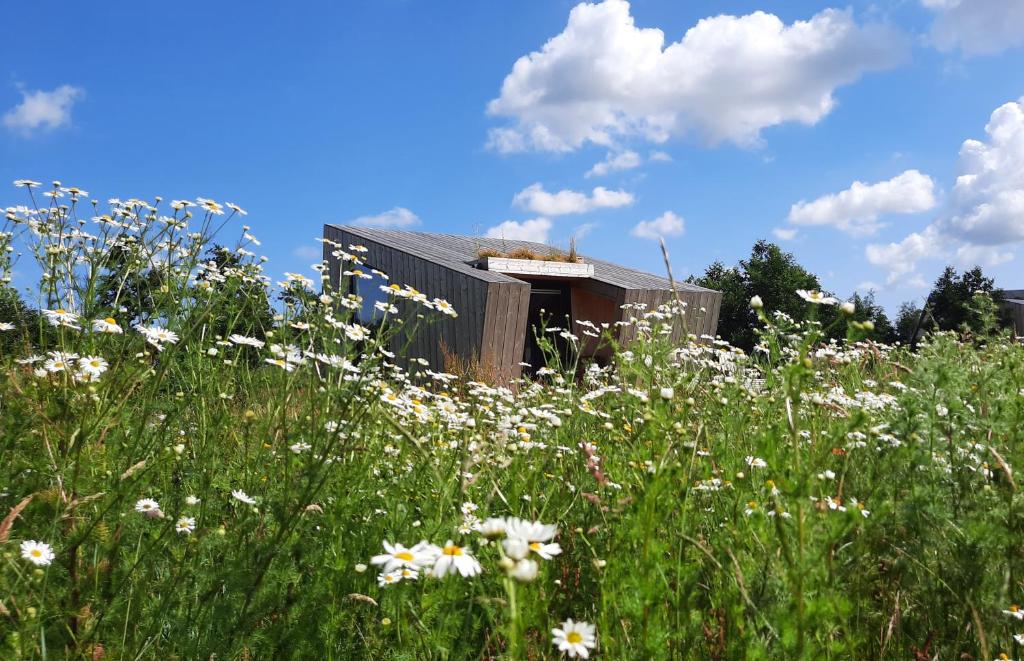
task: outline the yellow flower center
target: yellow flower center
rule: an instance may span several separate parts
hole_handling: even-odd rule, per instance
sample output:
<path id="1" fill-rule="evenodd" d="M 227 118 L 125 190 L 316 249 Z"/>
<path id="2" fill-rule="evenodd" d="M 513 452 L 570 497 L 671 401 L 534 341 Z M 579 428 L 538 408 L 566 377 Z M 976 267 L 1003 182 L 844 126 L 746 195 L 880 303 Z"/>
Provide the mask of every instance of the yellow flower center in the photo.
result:
<path id="1" fill-rule="evenodd" d="M 463 550 L 459 547 L 454 545 L 448 545 L 443 548 L 443 554 L 449 556 L 460 556 L 463 554 Z"/>
<path id="2" fill-rule="evenodd" d="M 575 631 L 567 633 L 566 639 L 568 643 L 575 644 L 579 644 L 582 640 L 582 635 Z"/>
<path id="3" fill-rule="evenodd" d="M 395 558 L 406 562 L 410 562 L 413 560 L 413 556 L 410 552 L 406 551 L 402 551 L 394 555 Z"/>
<path id="4" fill-rule="evenodd" d="M 113 317 L 109 317 L 103 320 L 108 324 L 112 325 L 116 325 L 116 321 Z"/>
<path id="5" fill-rule="evenodd" d="M 37 558 L 42 557 L 42 553 L 41 550 L 37 549 L 33 549 L 29 552 L 32 556 Z"/>
<path id="6" fill-rule="evenodd" d="M 533 542 L 529 544 L 529 548 L 534 551 L 538 551 L 542 548 L 542 544 L 538 542 Z"/>

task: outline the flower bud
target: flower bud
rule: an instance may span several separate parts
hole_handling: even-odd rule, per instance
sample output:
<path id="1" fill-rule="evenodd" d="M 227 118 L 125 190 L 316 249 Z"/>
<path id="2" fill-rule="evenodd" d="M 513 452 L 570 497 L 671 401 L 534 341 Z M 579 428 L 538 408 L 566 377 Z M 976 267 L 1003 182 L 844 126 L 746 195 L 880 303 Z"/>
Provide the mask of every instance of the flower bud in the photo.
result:
<path id="1" fill-rule="evenodd" d="M 750 298 L 750 307 L 755 310 L 759 310 L 763 308 L 763 302 L 760 296 L 756 295 Z"/>

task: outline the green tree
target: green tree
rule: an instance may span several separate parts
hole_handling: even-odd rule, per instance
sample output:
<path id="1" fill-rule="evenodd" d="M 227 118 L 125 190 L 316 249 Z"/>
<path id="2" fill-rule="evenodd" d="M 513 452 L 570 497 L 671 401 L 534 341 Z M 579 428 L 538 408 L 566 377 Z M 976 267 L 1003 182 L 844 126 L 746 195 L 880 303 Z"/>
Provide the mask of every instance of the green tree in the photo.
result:
<path id="1" fill-rule="evenodd" d="M 127 237 L 109 249 L 105 265 L 105 273 L 97 280 L 95 298 L 99 313 L 115 313 L 118 318 L 127 323 L 140 322 L 154 315 L 157 294 L 164 279 L 157 269 L 151 268 L 140 247 L 133 237 Z"/>
<path id="2" fill-rule="evenodd" d="M 882 307 L 875 302 L 874 293 L 870 291 L 863 295 L 855 292 L 848 301 L 854 304 L 854 310 L 852 314 L 840 316 L 839 322 L 832 327 L 829 333 L 830 337 L 837 339 L 846 337 L 850 323 L 855 321 L 860 322 L 871 321 L 875 328 L 870 337 L 876 340 L 887 343 L 891 343 L 899 339 L 899 334 Z"/>
<path id="3" fill-rule="evenodd" d="M 265 340 L 266 332 L 273 327 L 273 315 L 266 283 L 257 265 L 245 262 L 240 254 L 222 246 L 215 245 L 207 251 L 205 264 L 195 280 L 205 285 L 209 292 L 196 295 L 197 299 L 209 301 L 209 306 L 197 308 L 209 316 L 205 323 L 214 335 L 224 337 L 235 333 Z"/>
<path id="4" fill-rule="evenodd" d="M 26 345 L 38 346 L 39 332 L 39 315 L 37 311 L 26 306 L 14 288 L 4 285 L 0 285 L 0 323 L 14 326 L 11 330 L 0 331 L 0 355 L 10 355 L 16 352 L 16 348 Z"/>
<path id="5" fill-rule="evenodd" d="M 723 299 L 719 317 L 718 334 L 733 345 L 749 351 L 756 342 L 756 317 L 749 308 L 750 298 L 755 295 L 760 297 L 767 312 L 782 312 L 797 320 L 803 320 L 807 310 L 807 303 L 797 294 L 797 290 L 821 290 L 819 279 L 796 262 L 794 256 L 772 243 L 760 239 L 753 247 L 750 257 L 741 261 L 737 267 L 728 268 L 719 262 L 712 263 L 702 276 L 689 278 L 692 283 L 721 291 Z M 838 313 L 834 307 L 820 306 L 818 319 L 827 326 Z"/>
<path id="6" fill-rule="evenodd" d="M 914 338 L 914 334 L 918 329 L 918 325 L 921 315 L 921 307 L 915 303 L 909 301 L 901 304 L 897 314 L 895 329 L 896 336 L 898 340 L 906 344 L 911 343 Z M 925 330 L 930 321 L 926 315 L 926 318 L 921 330 Z"/>
<path id="7" fill-rule="evenodd" d="M 983 292 L 991 296 L 998 304 L 1000 296 L 994 285 L 993 279 L 985 276 L 978 265 L 960 275 L 953 266 L 947 266 L 936 281 L 928 298 L 929 310 L 939 330 L 957 330 L 966 329 L 976 332 L 982 331 L 978 317 L 973 310 L 973 297 L 976 293 Z M 1001 325 L 1005 326 L 1008 320 L 1001 317 Z"/>

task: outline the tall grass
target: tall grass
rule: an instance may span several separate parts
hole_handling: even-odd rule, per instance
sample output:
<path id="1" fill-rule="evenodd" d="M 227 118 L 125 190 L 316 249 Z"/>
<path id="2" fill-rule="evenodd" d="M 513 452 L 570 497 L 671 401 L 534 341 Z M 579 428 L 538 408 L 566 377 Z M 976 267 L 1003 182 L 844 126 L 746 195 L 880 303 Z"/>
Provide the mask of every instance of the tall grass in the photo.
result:
<path id="1" fill-rule="evenodd" d="M 21 252 L 43 275 L 32 294 L 43 315 L 1 332 L 14 348 L 0 357 L 0 516 L 0 647 L 3 658 L 556 658 L 552 632 L 570 618 L 596 625 L 596 654 L 608 658 L 1017 658 L 1023 637 L 1024 504 L 1014 467 L 1024 463 L 1024 348 L 1005 337 L 936 335 L 916 353 L 852 337 L 844 344 L 824 343 L 817 323 L 803 322 L 762 314 L 761 347 L 750 356 L 717 342 L 672 345 L 667 332 L 682 309 L 635 310 L 638 340 L 626 348 L 615 346 L 612 366 L 554 365 L 511 390 L 438 373 L 389 352 L 390 338 L 448 312 L 447 305 L 396 284 L 372 329 L 358 324 L 348 282 L 365 274 L 358 246 L 330 246 L 343 265 L 337 292 L 322 280 L 323 268 L 270 284 L 239 209 L 207 202 L 122 201 L 94 206 L 83 191 L 29 186 L 25 206 L 9 207 L 0 245 L 7 275 Z M 383 566 L 384 541 L 412 547 L 423 539 L 409 577 Z M 524 551 L 511 542 L 543 529 L 507 517 L 557 526 L 557 534 Z M 562 332 L 570 344 L 601 329 L 582 325 Z M 284 295 L 272 318 L 259 315 L 270 293 Z M 231 249 L 231 261 L 209 259 L 214 241 Z M 48 545 L 55 557 L 33 556 L 30 540 Z M 435 579 L 450 560 L 467 571 Z"/>

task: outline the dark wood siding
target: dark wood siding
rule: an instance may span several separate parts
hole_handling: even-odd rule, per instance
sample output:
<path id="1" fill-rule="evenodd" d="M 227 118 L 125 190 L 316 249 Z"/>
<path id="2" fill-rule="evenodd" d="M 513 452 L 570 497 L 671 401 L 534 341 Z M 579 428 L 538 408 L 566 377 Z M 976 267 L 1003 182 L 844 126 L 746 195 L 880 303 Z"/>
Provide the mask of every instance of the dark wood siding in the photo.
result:
<path id="1" fill-rule="evenodd" d="M 430 298 L 443 298 L 453 305 L 459 316 L 454 319 L 430 313 L 432 323 L 421 322 L 416 333 L 410 333 L 416 322 L 416 315 L 426 311 L 415 305 L 403 310 L 407 330 L 400 334 L 390 348 L 398 353 L 408 341 L 406 358 L 425 358 L 435 370 L 445 369 L 443 347 L 466 361 L 475 361 L 498 382 L 505 383 L 519 377 L 526 338 L 530 284 L 518 278 L 475 268 L 473 263 L 480 248 L 507 250 L 524 247 L 543 255 L 555 249 L 531 242 L 356 227 L 325 225 L 324 237 L 337 243 L 346 251 L 350 244 L 360 244 L 369 249 L 362 256 L 367 265 L 388 274 L 392 283 L 412 286 Z M 722 294 L 686 283 L 676 283 L 674 292 L 667 279 L 600 260 L 586 258 L 595 268 L 594 277 L 573 283 L 613 302 L 619 319 L 637 317 L 677 297 L 687 304 L 686 323 L 672 337 L 681 341 L 688 332 L 698 336 L 714 336 Z M 334 247 L 325 244 L 324 256 L 328 263 L 330 283 L 337 288 L 341 270 L 339 261 L 331 256 Z M 626 345 L 636 337 L 636 329 L 625 325 L 617 330 L 617 340 Z M 623 304 L 646 304 L 646 310 L 621 311 Z"/>
<path id="2" fill-rule="evenodd" d="M 459 269 L 371 239 L 359 233 L 328 225 L 325 229 L 325 238 L 339 243 L 345 251 L 351 243 L 367 247 L 367 252 L 361 255 L 367 266 L 383 271 L 393 283 L 411 286 L 431 298 L 442 298 L 452 304 L 459 316 L 454 318 L 433 314 L 423 315 L 431 319 L 421 320 L 415 333 L 416 315 L 429 312 L 417 305 L 402 305 L 407 330 L 397 335 L 390 348 L 396 352 L 406 349 L 405 359 L 422 358 L 428 360 L 432 369 L 441 370 L 445 369 L 443 348 L 469 361 L 478 357 L 482 341 L 484 317 L 483 311 L 487 306 L 488 285 L 487 276 L 496 275 L 481 271 L 472 272 L 472 268 Z M 336 249 L 325 243 L 325 258 L 328 262 L 331 286 L 337 288 L 340 281 L 340 261 L 330 255 Z"/>

